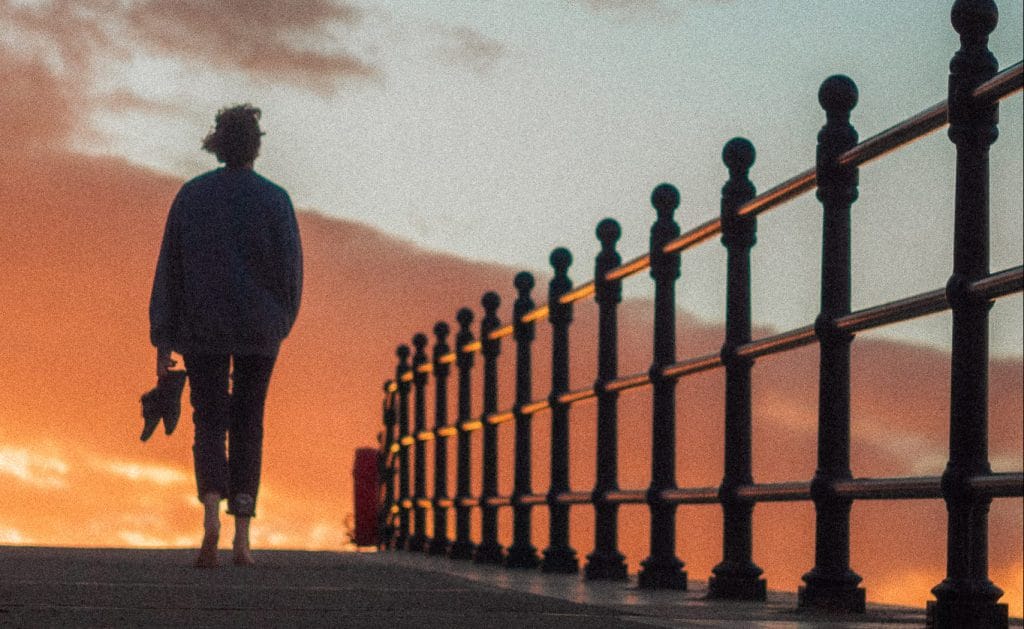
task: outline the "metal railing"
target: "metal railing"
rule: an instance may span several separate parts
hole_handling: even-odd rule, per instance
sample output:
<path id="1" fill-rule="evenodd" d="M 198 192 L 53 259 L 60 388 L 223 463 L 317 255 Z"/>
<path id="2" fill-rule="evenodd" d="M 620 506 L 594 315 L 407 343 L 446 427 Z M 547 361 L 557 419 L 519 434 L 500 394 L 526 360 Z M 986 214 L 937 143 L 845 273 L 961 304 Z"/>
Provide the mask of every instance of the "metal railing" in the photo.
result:
<path id="1" fill-rule="evenodd" d="M 957 0 L 951 13 L 962 44 L 951 63 L 948 99 L 860 143 L 849 121 L 858 90 L 847 76 L 828 77 L 818 93 L 827 121 L 819 134 L 816 166 L 758 195 L 747 175 L 756 155 L 750 141 L 731 139 L 722 152 L 730 176 L 722 190 L 721 215 L 683 233 L 672 217 L 680 199 L 674 187 L 660 184 L 651 195 L 658 217 L 651 230 L 650 252 L 624 263 L 615 248 L 622 230 L 609 218 L 596 226 L 600 247 L 593 280 L 574 288 L 567 274 L 573 256 L 565 249 L 554 250 L 547 305 L 536 306 L 530 296 L 535 279 L 527 272 L 516 275 L 513 323 L 502 326 L 496 313 L 501 301 L 495 292 L 484 294 L 479 339 L 472 333 L 473 311 L 460 309 L 454 349 L 448 345 L 450 326 L 439 321 L 430 357 L 424 333 L 398 348 L 394 378 L 385 382 L 384 422 L 389 474 L 385 475 L 385 546 L 558 573 L 577 573 L 580 564 L 569 542 L 569 510 L 572 505 L 594 505 L 595 546 L 584 568 L 588 579 L 620 579 L 626 577 L 625 557 L 617 550 L 618 506 L 645 503 L 650 511 L 650 554 L 641 564 L 640 587 L 686 589 L 688 577 L 675 553 L 675 507 L 686 504 L 720 504 L 723 512 L 723 557 L 709 580 L 709 598 L 765 600 L 766 583 L 752 557 L 752 513 L 756 502 L 813 501 L 816 514 L 815 562 L 799 592 L 799 606 L 844 612 L 865 610 L 865 593 L 849 563 L 850 508 L 854 500 L 943 499 L 948 509 L 947 577 L 932 590 L 937 600 L 928 602 L 928 622 L 934 626 L 1007 626 L 1007 608 L 987 573 L 988 506 L 994 497 L 1024 497 L 1024 472 L 992 473 L 988 460 L 987 400 L 988 312 L 992 300 L 1024 290 L 1024 266 L 988 273 L 988 149 L 996 137 L 997 101 L 1022 89 L 1022 62 L 999 72 L 986 43 L 998 16 L 990 0 Z M 850 470 L 850 348 L 855 333 L 952 309 L 952 369 L 949 461 L 942 477 L 854 478 Z M 858 311 L 851 311 L 850 209 L 857 196 L 858 167 L 947 125 L 957 152 L 953 273 L 946 287 Z M 751 336 L 750 253 L 755 241 L 756 217 L 814 188 L 824 208 L 821 310 L 814 324 L 756 340 Z M 814 343 L 820 348 L 817 470 L 811 480 L 755 484 L 751 464 L 751 371 L 756 359 Z M 684 376 L 718 368 L 725 369 L 725 474 L 721 486 L 678 487 L 675 478 L 675 383 Z M 677 361 L 675 282 L 680 272 L 680 254 L 720 234 L 727 249 L 727 302 L 722 351 Z M 649 371 L 619 375 L 617 309 L 624 279 L 649 269 L 654 282 L 654 356 Z M 652 388 L 651 483 L 641 490 L 618 487 L 618 395 L 644 385 Z M 598 305 L 598 377 L 593 387 L 569 389 L 569 332 L 574 304 L 592 295 Z M 597 400 L 596 483 L 592 491 L 571 491 L 569 483 L 569 408 L 587 398 Z M 547 409 L 551 417 L 550 486 L 545 494 L 531 487 L 531 419 Z M 536 323 L 545 319 L 552 325 L 550 395 L 533 400 L 531 362 Z M 497 407 L 498 355 L 507 336 L 516 344 L 515 404 L 504 411 Z M 498 494 L 498 427 L 508 422 L 515 428 L 513 494 Z M 541 558 L 531 542 L 531 510 L 543 504 L 549 509 L 549 543 Z M 483 359 L 483 414 L 471 415 L 472 371 L 477 354 Z M 482 494 L 472 495 L 471 438 L 482 432 Z M 498 542 L 498 511 L 502 507 L 513 510 L 513 543 L 506 550 Z M 457 376 L 457 418 L 448 419 L 448 383 L 453 365 Z M 456 495 L 449 496 L 448 442 L 456 439 Z M 426 387 L 433 377 L 434 428 L 427 428 Z M 427 443 L 433 441 L 433 493 L 427 494 Z M 480 540 L 470 539 L 472 513 L 480 513 Z M 454 510 L 455 537 L 449 538 L 449 512 Z M 427 512 L 433 515 L 432 537 L 427 537 Z"/>

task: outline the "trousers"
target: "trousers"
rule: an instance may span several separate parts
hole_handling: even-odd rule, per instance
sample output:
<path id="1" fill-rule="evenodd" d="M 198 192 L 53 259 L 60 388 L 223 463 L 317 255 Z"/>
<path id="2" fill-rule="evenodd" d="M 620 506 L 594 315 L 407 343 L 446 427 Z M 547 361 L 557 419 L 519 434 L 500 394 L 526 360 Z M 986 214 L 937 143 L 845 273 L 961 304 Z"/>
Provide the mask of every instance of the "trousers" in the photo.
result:
<path id="1" fill-rule="evenodd" d="M 185 354 L 184 359 L 189 381 L 194 428 L 193 456 L 198 495 L 201 501 L 205 494 L 215 493 L 228 500 L 228 513 L 236 516 L 253 517 L 260 481 L 262 455 L 264 407 L 276 355 Z"/>

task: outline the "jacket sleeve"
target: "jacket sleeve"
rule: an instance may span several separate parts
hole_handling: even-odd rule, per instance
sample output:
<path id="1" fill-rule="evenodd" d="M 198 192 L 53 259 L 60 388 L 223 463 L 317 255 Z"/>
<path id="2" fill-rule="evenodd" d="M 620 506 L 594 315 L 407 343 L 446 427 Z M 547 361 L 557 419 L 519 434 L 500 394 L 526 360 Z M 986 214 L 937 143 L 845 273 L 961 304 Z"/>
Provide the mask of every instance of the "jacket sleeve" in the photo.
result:
<path id="1" fill-rule="evenodd" d="M 303 284 L 303 255 L 300 234 L 296 217 L 290 198 L 285 194 L 283 199 L 284 209 L 284 223 L 282 249 L 284 265 L 285 294 L 289 317 L 289 331 L 294 324 L 300 307 Z"/>
<path id="2" fill-rule="evenodd" d="M 173 349 L 177 338 L 181 319 L 182 287 L 180 256 L 180 231 L 178 227 L 181 199 L 181 191 L 172 204 L 168 216 L 156 268 L 149 305 L 150 331 L 150 341 L 155 347 Z"/>

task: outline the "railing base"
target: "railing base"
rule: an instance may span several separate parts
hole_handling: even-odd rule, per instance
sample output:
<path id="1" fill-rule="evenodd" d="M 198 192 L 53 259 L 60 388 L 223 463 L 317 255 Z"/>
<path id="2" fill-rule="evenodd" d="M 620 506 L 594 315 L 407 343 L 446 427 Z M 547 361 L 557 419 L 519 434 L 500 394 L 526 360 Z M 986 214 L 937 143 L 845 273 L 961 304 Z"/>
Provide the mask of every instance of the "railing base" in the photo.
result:
<path id="1" fill-rule="evenodd" d="M 683 563 L 674 557 L 666 559 L 658 559 L 651 557 L 642 562 L 643 569 L 638 576 L 638 587 L 644 589 L 662 589 L 687 590 L 687 573 L 682 569 Z"/>
<path id="2" fill-rule="evenodd" d="M 405 549 L 411 552 L 421 552 L 425 549 L 427 541 L 426 537 L 422 535 L 414 535 L 408 539 L 406 544 Z"/>
<path id="3" fill-rule="evenodd" d="M 480 564 L 502 564 L 505 560 L 503 547 L 495 543 L 486 544 L 486 543 L 478 546 L 473 557 L 474 562 Z"/>
<path id="4" fill-rule="evenodd" d="M 509 568 L 524 569 L 532 569 L 538 567 L 541 562 L 537 553 L 537 549 L 531 545 L 517 546 L 513 545 L 509 547 L 507 555 L 505 559 L 505 567 Z"/>
<path id="5" fill-rule="evenodd" d="M 762 601 L 766 600 L 767 590 L 766 580 L 742 575 L 729 576 L 725 575 L 716 575 L 709 578 L 707 599 L 743 600 Z"/>
<path id="6" fill-rule="evenodd" d="M 449 552 L 451 545 L 449 539 L 432 539 L 428 545 L 427 549 L 427 553 L 432 556 L 447 555 Z"/>
<path id="7" fill-rule="evenodd" d="M 832 612 L 865 613 L 866 609 L 866 593 L 864 588 L 828 588 L 821 586 L 814 587 L 810 586 L 803 586 L 798 589 L 798 607 L 824 610 Z"/>
<path id="8" fill-rule="evenodd" d="M 974 629 L 1006 629 L 1008 625 L 1008 605 L 983 601 L 967 601 L 928 601 L 926 608 L 926 619 L 927 627 L 938 629 L 952 629 L 964 627 L 970 627 Z"/>
<path id="9" fill-rule="evenodd" d="M 541 571 L 547 573 L 570 574 L 577 574 L 579 570 L 576 550 L 568 547 L 562 548 L 550 548 L 544 551 L 544 558 L 541 564 Z"/>
<path id="10" fill-rule="evenodd" d="M 448 558 L 456 560 L 468 560 L 474 558 L 475 546 L 472 542 L 460 542 L 456 541 L 451 547 L 448 553 Z"/>
<path id="11" fill-rule="evenodd" d="M 624 561 L 624 555 L 617 552 L 605 553 L 595 552 L 587 557 L 588 561 L 584 570 L 586 580 L 623 580 L 627 579 L 627 567 Z"/>

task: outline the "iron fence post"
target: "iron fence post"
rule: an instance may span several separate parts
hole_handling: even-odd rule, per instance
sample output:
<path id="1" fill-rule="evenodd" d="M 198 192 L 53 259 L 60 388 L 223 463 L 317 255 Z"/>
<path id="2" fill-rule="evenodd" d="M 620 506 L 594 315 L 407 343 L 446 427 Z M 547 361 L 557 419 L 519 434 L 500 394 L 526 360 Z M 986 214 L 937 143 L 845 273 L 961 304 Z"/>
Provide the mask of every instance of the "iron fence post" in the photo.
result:
<path id="1" fill-rule="evenodd" d="M 502 563 L 504 559 L 504 550 L 498 541 L 497 518 L 497 507 L 486 504 L 486 499 L 498 497 L 498 439 L 497 426 L 489 421 L 492 414 L 497 412 L 498 383 L 497 372 L 497 359 L 500 353 L 500 340 L 490 338 L 491 333 L 500 328 L 500 321 L 495 312 L 500 305 L 500 296 L 494 292 L 487 292 L 482 299 L 482 305 L 486 313 L 481 323 L 481 351 L 484 362 L 483 405 L 482 493 L 481 498 L 481 542 L 476 551 L 474 559 L 477 563 Z"/>
<path id="2" fill-rule="evenodd" d="M 413 505 L 414 520 L 413 533 L 408 542 L 408 550 L 413 551 L 423 551 L 427 542 L 426 531 L 426 508 L 422 505 L 426 498 L 426 443 L 419 438 L 419 434 L 426 429 L 426 403 L 425 392 L 428 375 L 419 369 L 429 361 L 425 349 L 428 339 L 424 334 L 418 333 L 413 338 L 414 353 L 413 360 L 414 420 L 415 458 L 415 470 Z"/>
<path id="3" fill-rule="evenodd" d="M 650 540 L 651 554 L 641 563 L 642 569 L 639 575 L 639 586 L 643 588 L 665 588 L 686 590 L 687 586 L 687 575 L 683 568 L 684 564 L 675 555 L 676 505 L 665 503 L 661 491 L 675 488 L 676 412 L 675 379 L 663 376 L 663 369 L 676 361 L 676 344 L 675 283 L 680 275 L 680 253 L 664 253 L 663 246 L 681 234 L 673 215 L 679 204 L 679 194 L 675 187 L 663 183 L 653 190 L 651 201 L 659 216 L 652 227 L 650 237 L 650 273 L 655 282 L 655 314 L 652 365 L 649 372 L 653 390 L 652 435 L 652 474 L 647 499 L 651 515 Z"/>
<path id="4" fill-rule="evenodd" d="M 394 528 L 392 522 L 395 497 L 394 461 L 392 447 L 395 441 L 396 418 L 394 404 L 394 380 L 389 379 L 383 384 L 384 396 L 382 404 L 383 420 L 385 429 L 382 447 L 384 464 L 383 469 L 384 496 L 381 508 L 381 531 L 380 546 L 384 548 L 390 548 L 393 542 Z"/>
<path id="5" fill-rule="evenodd" d="M 752 600 L 766 600 L 766 581 L 759 578 L 763 571 L 753 561 L 752 519 L 754 504 L 737 496 L 737 488 L 752 483 L 751 416 L 751 371 L 754 360 L 737 355 L 737 348 L 751 339 L 750 251 L 756 240 L 756 218 L 738 216 L 738 209 L 755 196 L 756 190 L 748 175 L 756 155 L 753 145 L 745 138 L 734 138 L 725 145 L 722 156 L 730 176 L 722 191 L 721 211 L 722 241 L 727 250 L 727 292 L 725 341 L 721 353 L 725 371 L 725 472 L 719 491 L 723 512 L 723 559 L 714 569 L 708 585 L 708 598 Z"/>
<path id="6" fill-rule="evenodd" d="M 512 568 L 535 568 L 540 562 L 536 549 L 531 542 L 531 505 L 521 503 L 520 498 L 532 494 L 531 414 L 523 411 L 523 407 L 532 401 L 532 365 L 531 344 L 535 337 L 535 322 L 524 322 L 523 317 L 534 309 L 535 305 L 530 296 L 530 291 L 535 287 L 535 280 L 529 272 L 521 272 L 515 276 L 514 285 L 518 292 L 513 311 L 516 353 L 515 424 L 515 449 L 513 501 L 513 543 L 508 549 L 505 565 Z"/>
<path id="7" fill-rule="evenodd" d="M 398 535 L 395 541 L 396 548 L 405 549 L 410 536 L 410 520 L 409 503 L 411 499 L 410 490 L 410 475 L 409 446 L 403 442 L 410 434 L 408 397 L 410 388 L 410 382 L 404 378 L 410 367 L 408 362 L 410 351 L 409 346 L 402 344 L 397 349 L 396 354 L 399 359 L 395 379 L 398 391 L 399 461 L 399 526 Z"/>
<path id="8" fill-rule="evenodd" d="M 453 559 L 471 559 L 476 548 L 470 538 L 470 525 L 471 507 L 462 505 L 461 501 L 471 498 L 471 433 L 466 430 L 466 425 L 471 419 L 471 371 L 474 360 L 473 352 L 463 349 L 474 340 L 470 328 L 473 318 L 473 312 L 467 308 L 461 308 L 456 316 L 460 329 L 456 336 L 456 366 L 458 373 L 457 421 L 458 425 L 457 448 L 456 539 L 449 551 L 449 557 Z"/>
<path id="9" fill-rule="evenodd" d="M 448 476 L 447 439 L 439 434 L 443 428 L 447 428 L 448 418 L 448 400 L 447 383 L 450 372 L 450 363 L 445 358 L 450 352 L 447 340 L 450 331 L 448 324 L 442 321 L 436 323 L 433 329 L 435 340 L 432 357 L 435 388 L 434 404 L 435 430 L 434 480 L 433 505 L 433 535 L 428 547 L 429 555 L 443 555 L 447 553 L 450 544 L 447 531 L 447 516 L 448 508 L 441 503 L 449 499 L 447 481 Z"/>
<path id="10" fill-rule="evenodd" d="M 948 514 L 947 577 L 931 591 L 938 599 L 928 603 L 928 625 L 935 627 L 1008 627 L 1008 605 L 996 603 L 1004 592 L 988 579 L 988 515 L 992 497 L 970 490 L 970 477 L 992 472 L 988 459 L 988 311 L 992 303 L 970 294 L 969 283 L 989 274 L 989 147 L 998 138 L 998 104 L 977 104 L 971 94 L 976 87 L 996 74 L 999 64 L 987 47 L 988 37 L 998 22 L 997 6 L 990 0 L 957 0 L 951 11 L 952 24 L 960 36 L 961 46 L 951 61 L 949 83 L 949 136 L 956 147 L 956 186 L 955 190 L 953 270 L 946 289 L 953 322 L 951 366 L 949 460 L 941 480 Z"/>
<path id="11" fill-rule="evenodd" d="M 549 509 L 549 546 L 545 550 L 541 568 L 543 572 L 566 573 L 578 573 L 578 564 L 576 552 L 569 544 L 569 506 L 558 502 L 558 495 L 569 490 L 569 406 L 559 400 L 560 395 L 569 390 L 569 326 L 572 320 L 572 303 L 560 303 L 560 297 L 571 290 L 572 283 L 566 272 L 572 263 L 572 255 L 567 249 L 559 247 L 550 254 L 550 262 L 554 270 L 554 276 L 549 284 L 549 320 L 552 326 L 552 385 L 549 401 L 551 409 L 551 460 L 550 487 L 547 497 Z"/>
<path id="12" fill-rule="evenodd" d="M 617 548 L 618 504 L 606 501 L 608 492 L 618 490 L 618 434 L 617 430 L 618 392 L 609 390 L 607 384 L 618 377 L 618 341 L 617 308 L 622 299 L 622 280 L 606 280 L 606 274 L 621 264 L 621 258 L 615 247 L 621 235 L 621 226 L 614 219 L 604 219 L 597 225 L 596 234 L 601 244 L 601 251 L 595 259 L 595 300 L 598 305 L 598 373 L 595 388 L 597 395 L 597 428 L 596 481 L 592 498 L 595 514 L 595 549 L 587 558 L 585 573 L 586 579 L 625 579 L 628 573 L 624 555 Z"/>
<path id="13" fill-rule="evenodd" d="M 857 196 L 857 168 L 839 165 L 839 156 L 857 144 L 858 136 L 848 120 L 858 98 L 857 86 L 848 77 L 836 75 L 824 80 L 819 91 L 819 101 L 826 114 L 826 123 L 818 135 L 817 162 L 817 196 L 823 207 L 823 224 L 821 286 L 821 311 L 814 324 L 820 347 L 818 440 L 817 468 L 810 488 L 816 511 L 815 566 L 802 577 L 806 584 L 799 589 L 799 606 L 842 612 L 865 612 L 865 590 L 857 586 L 862 579 L 849 566 L 850 512 L 853 500 L 837 495 L 833 482 L 850 478 L 850 351 L 853 335 L 839 328 L 834 320 L 851 312 L 850 209 Z"/>

